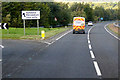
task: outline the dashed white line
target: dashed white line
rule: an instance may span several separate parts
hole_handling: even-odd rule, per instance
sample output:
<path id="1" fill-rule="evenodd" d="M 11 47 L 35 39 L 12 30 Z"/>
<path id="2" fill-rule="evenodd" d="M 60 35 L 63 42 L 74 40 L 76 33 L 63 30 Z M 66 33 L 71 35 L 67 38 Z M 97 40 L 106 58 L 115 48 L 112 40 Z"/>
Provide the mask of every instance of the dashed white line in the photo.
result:
<path id="1" fill-rule="evenodd" d="M 113 34 L 108 30 L 107 30 L 106 26 L 108 25 L 107 23 L 104 27 L 107 32 L 117 39 L 120 40 L 120 38 L 119 38 Z"/>
<path id="2" fill-rule="evenodd" d="M 97 75 L 97 76 L 101 77 L 102 75 L 99 67 L 97 61 L 94 61 L 95 60 L 95 56 L 92 50 L 92 47 L 90 41 L 90 33 L 91 29 L 95 26 L 91 27 L 88 31 L 88 37 L 87 35 L 88 40 L 88 44 L 90 51 L 91 58 L 93 59 L 93 62 Z"/>
<path id="3" fill-rule="evenodd" d="M 94 59 L 95 59 L 95 58 L 94 54 L 92 50 L 90 50 L 91 58 Z"/>
<path id="4" fill-rule="evenodd" d="M 96 71 L 98 76 L 102 76 L 100 69 L 97 62 L 95 61 L 93 61 Z"/>
<path id="5" fill-rule="evenodd" d="M 0 45 L 1 48 L 4 48 L 4 46 L 2 45 Z"/>
<path id="6" fill-rule="evenodd" d="M 88 40 L 89 45 L 90 44 L 90 40 Z"/>
<path id="7" fill-rule="evenodd" d="M 89 44 L 89 48 L 91 51 L 92 47 L 91 44 Z"/>

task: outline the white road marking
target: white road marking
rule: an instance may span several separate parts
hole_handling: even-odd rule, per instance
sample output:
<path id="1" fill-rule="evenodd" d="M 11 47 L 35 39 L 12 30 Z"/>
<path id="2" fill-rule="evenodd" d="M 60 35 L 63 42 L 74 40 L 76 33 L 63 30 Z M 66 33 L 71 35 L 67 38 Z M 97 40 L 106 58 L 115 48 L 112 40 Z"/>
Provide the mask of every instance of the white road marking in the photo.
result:
<path id="1" fill-rule="evenodd" d="M 102 76 L 100 69 L 97 62 L 95 61 L 93 61 L 96 71 L 98 76 Z"/>
<path id="2" fill-rule="evenodd" d="M 106 27 L 108 25 L 107 23 L 104 27 L 107 32 L 117 39 L 120 40 L 120 38 L 119 38 L 110 32 Z"/>
<path id="3" fill-rule="evenodd" d="M 49 45 L 52 43 L 50 43 L 45 41 L 42 43 L 45 43 Z"/>
<path id="4" fill-rule="evenodd" d="M 90 43 L 89 46 L 90 51 L 92 48 Z"/>
<path id="5" fill-rule="evenodd" d="M 0 63 L 2 60 L 3 59 L 0 59 Z"/>
<path id="6" fill-rule="evenodd" d="M 88 37 L 87 37 L 89 41 L 89 32 L 88 34 Z"/>
<path id="7" fill-rule="evenodd" d="M 64 36 L 72 31 L 73 30 L 71 30 L 67 32 L 61 36 L 56 39 L 57 40 L 58 40 Z"/>
<path id="8" fill-rule="evenodd" d="M 97 61 L 94 61 L 95 60 L 95 56 L 92 50 L 92 47 L 90 41 L 90 33 L 91 29 L 95 26 L 91 27 L 88 31 L 88 37 L 87 35 L 88 40 L 88 44 L 90 51 L 91 58 L 93 59 L 93 63 L 96 71 L 97 75 L 101 77 L 102 75 L 99 67 Z"/>
<path id="9" fill-rule="evenodd" d="M 90 50 L 91 58 L 94 59 L 95 59 L 95 58 L 94 54 L 92 50 Z"/>
<path id="10" fill-rule="evenodd" d="M 0 45 L 1 48 L 4 48 L 4 46 L 2 45 Z"/>
<path id="11" fill-rule="evenodd" d="M 64 36 L 71 32 L 73 30 L 70 30 L 68 31 L 53 41 L 51 42 L 41 41 L 44 43 L 48 44 L 46 47 L 50 46 L 52 44 L 56 41 L 60 39 Z"/>
<path id="12" fill-rule="evenodd" d="M 88 40 L 89 45 L 90 44 L 90 40 Z"/>

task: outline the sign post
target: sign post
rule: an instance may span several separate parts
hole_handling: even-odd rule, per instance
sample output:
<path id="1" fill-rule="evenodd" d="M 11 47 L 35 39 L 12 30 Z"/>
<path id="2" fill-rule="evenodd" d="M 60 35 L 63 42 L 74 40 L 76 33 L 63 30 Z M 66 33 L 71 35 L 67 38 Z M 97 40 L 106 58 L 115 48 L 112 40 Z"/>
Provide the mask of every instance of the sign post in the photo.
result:
<path id="1" fill-rule="evenodd" d="M 25 34 L 25 20 L 23 20 L 24 26 L 24 36 Z"/>
<path id="2" fill-rule="evenodd" d="M 37 33 L 39 36 L 39 20 L 37 18 L 37 27 L 38 31 Z"/>
<path id="3" fill-rule="evenodd" d="M 39 35 L 39 23 L 40 15 L 40 11 L 22 11 L 22 16 L 24 27 L 24 36 L 25 34 L 25 20 L 27 20 L 36 19 L 37 21 L 37 32 L 38 30 L 37 34 Z"/>

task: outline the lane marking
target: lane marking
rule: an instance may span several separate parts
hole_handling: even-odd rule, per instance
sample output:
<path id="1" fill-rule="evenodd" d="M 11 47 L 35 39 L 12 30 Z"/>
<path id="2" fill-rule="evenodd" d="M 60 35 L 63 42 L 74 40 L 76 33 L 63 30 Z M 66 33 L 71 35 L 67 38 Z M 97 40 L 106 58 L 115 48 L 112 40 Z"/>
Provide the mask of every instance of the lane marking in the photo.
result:
<path id="1" fill-rule="evenodd" d="M 44 41 L 42 42 L 45 43 L 49 45 L 51 44 L 51 43 Z"/>
<path id="2" fill-rule="evenodd" d="M 95 58 L 94 54 L 92 50 L 90 50 L 91 58 L 94 59 L 95 59 Z"/>
<path id="3" fill-rule="evenodd" d="M 2 45 L 0 45 L 1 48 L 4 48 L 4 46 Z"/>
<path id="4" fill-rule="evenodd" d="M 108 24 L 107 23 L 104 27 L 105 30 L 115 38 L 119 40 L 120 40 L 120 38 L 119 38 L 113 34 L 106 28 Z"/>
<path id="5" fill-rule="evenodd" d="M 71 30 L 67 32 L 61 36 L 56 39 L 57 40 L 61 39 L 61 38 L 71 32 L 73 30 Z"/>
<path id="6" fill-rule="evenodd" d="M 56 41 L 60 39 L 72 31 L 73 30 L 70 30 L 68 31 L 53 41 L 51 42 L 41 41 L 44 43 L 48 44 L 46 47 L 50 46 L 52 44 Z"/>
<path id="7" fill-rule="evenodd" d="M 87 37 L 88 41 L 88 45 L 90 52 L 91 57 L 93 60 L 93 65 L 94 63 L 95 70 L 97 74 L 97 77 L 98 75 L 101 79 L 102 75 L 100 69 L 98 65 L 97 61 L 94 61 L 95 60 L 95 56 L 92 50 L 92 47 L 90 41 L 90 33 L 91 29 L 95 27 L 94 25 L 93 27 L 91 27 L 88 31 L 88 36 Z"/>
<path id="8" fill-rule="evenodd" d="M 90 44 L 90 40 L 88 40 L 89 45 Z"/>
<path id="9" fill-rule="evenodd" d="M 0 63 L 2 60 L 3 59 L 0 59 Z"/>
<path id="10" fill-rule="evenodd" d="M 90 43 L 89 46 L 90 51 L 92 48 Z"/>
<path id="11" fill-rule="evenodd" d="M 98 76 L 102 76 L 100 69 L 97 62 L 95 61 L 93 61 L 96 71 Z"/>

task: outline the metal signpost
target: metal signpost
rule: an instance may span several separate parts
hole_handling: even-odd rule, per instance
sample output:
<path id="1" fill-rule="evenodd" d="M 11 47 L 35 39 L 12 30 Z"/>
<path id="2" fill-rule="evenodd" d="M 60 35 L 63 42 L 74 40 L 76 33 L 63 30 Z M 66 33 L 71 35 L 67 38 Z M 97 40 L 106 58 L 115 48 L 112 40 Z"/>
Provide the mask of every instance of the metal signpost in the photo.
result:
<path id="1" fill-rule="evenodd" d="M 37 25 L 38 31 L 37 29 L 38 32 L 37 33 L 39 36 L 39 23 L 40 15 L 40 11 L 22 11 L 22 16 L 24 27 L 24 36 L 25 34 L 25 20 L 27 20 L 36 19 L 37 21 Z"/>

